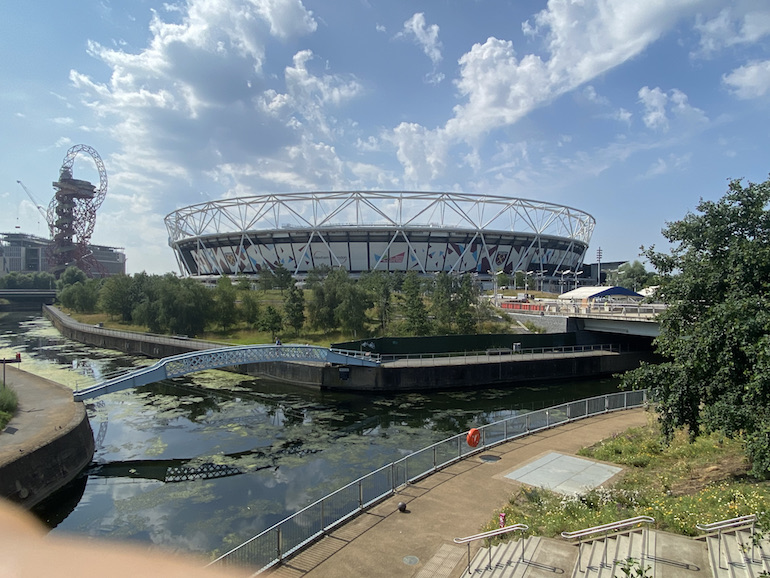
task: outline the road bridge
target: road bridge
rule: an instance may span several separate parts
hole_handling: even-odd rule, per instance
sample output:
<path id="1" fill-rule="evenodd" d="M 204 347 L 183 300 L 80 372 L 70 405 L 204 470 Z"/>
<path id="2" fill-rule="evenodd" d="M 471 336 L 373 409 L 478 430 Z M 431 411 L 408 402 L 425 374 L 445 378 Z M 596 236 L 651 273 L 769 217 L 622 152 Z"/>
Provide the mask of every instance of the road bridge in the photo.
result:
<path id="1" fill-rule="evenodd" d="M 190 352 L 163 358 L 151 366 L 135 370 L 74 393 L 74 401 L 81 401 L 109 393 L 120 391 L 203 370 L 279 361 L 284 362 L 305 362 L 376 367 L 379 363 L 376 357 L 359 352 L 305 345 L 249 345 L 245 346 L 234 346 Z"/>
<path id="2" fill-rule="evenodd" d="M 537 326 L 537 316 L 556 316 L 572 320 L 576 329 L 598 332 L 651 337 L 658 337 L 659 331 L 658 314 L 665 310 L 666 306 L 662 304 L 642 304 L 637 302 L 611 301 L 595 303 L 580 303 L 558 300 L 537 300 L 525 303 L 505 300 L 499 306 L 510 313 L 521 313 L 533 316 L 531 321 Z"/>
<path id="3" fill-rule="evenodd" d="M 14 308 L 34 308 L 38 309 L 44 304 L 49 305 L 53 303 L 56 297 L 56 289 L 0 289 L 0 299 L 5 299 L 14 305 Z"/>

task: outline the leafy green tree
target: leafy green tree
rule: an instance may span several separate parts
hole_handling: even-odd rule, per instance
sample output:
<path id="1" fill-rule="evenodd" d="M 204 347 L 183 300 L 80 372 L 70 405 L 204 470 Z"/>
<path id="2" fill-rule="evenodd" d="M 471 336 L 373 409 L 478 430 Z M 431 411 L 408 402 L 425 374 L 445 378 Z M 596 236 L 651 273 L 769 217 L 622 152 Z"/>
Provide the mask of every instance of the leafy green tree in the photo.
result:
<path id="1" fill-rule="evenodd" d="M 623 376 L 624 385 L 636 388 L 649 387 L 658 408 L 663 431 L 670 438 L 677 428 L 687 428 L 693 438 L 703 432 L 720 431 L 729 436 L 743 435 L 754 475 L 767 477 L 770 473 L 770 210 L 770 181 L 743 186 L 740 181 L 732 181 L 725 196 L 717 201 L 700 201 L 697 214 L 689 213 L 681 220 L 668 224 L 662 233 L 673 245 L 670 254 L 656 252 L 653 247 L 643 253 L 660 275 L 660 296 L 669 307 L 658 316 L 661 331 L 655 346 L 666 361 L 658 365 L 645 365 Z"/>
<path id="2" fill-rule="evenodd" d="M 266 291 L 274 288 L 275 281 L 275 277 L 271 269 L 265 266 L 263 266 L 259 273 L 259 279 L 258 283 L 260 290 Z"/>
<path id="3" fill-rule="evenodd" d="M 367 318 L 366 311 L 373 305 L 369 296 L 356 282 L 349 282 L 344 288 L 339 305 L 335 308 L 335 317 L 339 326 L 346 332 L 351 333 L 355 336 L 363 335 Z"/>
<path id="4" fill-rule="evenodd" d="M 235 286 L 238 291 L 250 291 L 252 288 L 252 283 L 251 279 L 244 275 L 238 275 L 236 281 Z"/>
<path id="5" fill-rule="evenodd" d="M 280 289 L 283 294 L 284 290 L 289 288 L 293 283 L 293 278 L 291 272 L 285 268 L 283 264 L 279 264 L 273 271 L 274 277 L 274 287 Z"/>
<path id="6" fill-rule="evenodd" d="M 260 319 L 260 325 L 262 330 L 271 333 L 271 340 L 275 340 L 277 335 L 281 331 L 283 324 L 283 318 L 281 312 L 276 309 L 272 305 L 268 305 L 265 310 Z"/>
<path id="7" fill-rule="evenodd" d="M 304 324 L 305 320 L 305 307 L 304 292 L 296 284 L 292 284 L 289 288 L 284 305 L 284 309 L 285 321 L 288 326 L 294 330 L 295 335 L 298 335 Z"/>
<path id="8" fill-rule="evenodd" d="M 404 303 L 404 310 L 406 326 L 406 330 L 413 335 L 427 335 L 430 331 L 430 325 L 426 306 L 423 297 L 423 289 L 421 281 L 415 271 L 409 271 L 405 276 L 402 286 L 402 292 Z"/>
<path id="9" fill-rule="evenodd" d="M 441 272 L 436 276 L 433 285 L 431 308 L 431 312 L 437 326 L 436 330 L 441 333 L 447 333 L 451 332 L 454 319 L 454 314 L 455 304 L 453 298 L 457 288 L 455 279 L 445 272 Z"/>
<path id="10" fill-rule="evenodd" d="M 381 332 L 385 332 L 392 316 L 393 310 L 393 280 L 392 276 L 382 271 L 366 272 L 360 277 L 359 282 L 361 286 L 368 294 L 372 302 L 376 309 L 377 317 Z"/>
<path id="11" fill-rule="evenodd" d="M 464 274 L 461 278 L 458 290 L 455 311 L 455 322 L 459 333 L 464 334 L 469 334 L 476 333 L 477 328 L 476 311 L 479 294 L 478 289 L 471 274 Z"/>
<path id="12" fill-rule="evenodd" d="M 126 275 L 117 275 L 106 278 L 103 283 L 99 295 L 98 303 L 100 310 L 112 316 L 119 316 L 123 322 L 130 322 L 132 319 L 132 313 L 135 306 L 133 287 L 134 283 L 131 277 Z"/>
<path id="13" fill-rule="evenodd" d="M 342 269 L 332 269 L 323 279 L 313 280 L 312 289 L 312 300 L 309 319 L 312 326 L 325 332 L 331 331 L 339 327 L 340 318 L 336 312 L 352 282 L 346 270 Z"/>
<path id="14" fill-rule="evenodd" d="M 61 275 L 58 283 L 59 289 L 63 289 L 78 282 L 85 282 L 87 278 L 86 274 L 80 269 L 74 266 L 71 266 L 66 268 L 64 272 Z"/>
<path id="15" fill-rule="evenodd" d="M 257 295 L 252 291 L 246 291 L 241 293 L 241 312 L 242 318 L 246 324 L 253 328 L 258 328 L 260 316 L 260 304 Z"/>
<path id="16" fill-rule="evenodd" d="M 59 300 L 64 307 L 69 308 L 82 313 L 92 313 L 96 311 L 99 297 L 99 293 L 101 282 L 97 279 L 87 279 L 64 287 L 59 294 Z"/>
<path id="17" fill-rule="evenodd" d="M 651 285 L 655 276 L 653 272 L 648 272 L 640 261 L 634 260 L 633 262 L 620 265 L 617 272 L 617 278 L 614 284 L 634 291 L 638 291 Z"/>
<path id="18" fill-rule="evenodd" d="M 220 325 L 223 331 L 225 331 L 236 323 L 238 316 L 238 311 L 236 303 L 237 294 L 236 290 L 228 276 L 220 276 L 214 291 L 214 299 L 215 303 L 214 314 L 215 319 Z"/>

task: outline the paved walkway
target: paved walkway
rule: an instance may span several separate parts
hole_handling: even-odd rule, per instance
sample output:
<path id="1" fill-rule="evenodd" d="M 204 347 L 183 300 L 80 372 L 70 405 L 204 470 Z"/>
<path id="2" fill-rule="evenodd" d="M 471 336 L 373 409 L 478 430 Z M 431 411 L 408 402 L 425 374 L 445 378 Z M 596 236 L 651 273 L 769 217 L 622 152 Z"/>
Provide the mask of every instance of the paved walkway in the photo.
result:
<path id="1" fill-rule="evenodd" d="M 480 454 L 499 456 L 499 461 L 483 461 L 479 455 L 461 461 L 414 484 L 408 485 L 395 495 L 353 519 L 269 573 L 276 578 L 334 578 L 338 577 L 395 578 L 458 578 L 465 568 L 467 548 L 453 543 L 453 538 L 477 534 L 481 528 L 521 485 L 515 478 L 520 474 L 534 476 L 545 485 L 556 486 L 575 474 L 555 465 L 561 456 L 574 465 L 574 455 L 579 449 L 621 432 L 647 423 L 650 415 L 639 409 L 606 414 L 563 425 L 503 444 Z M 399 502 L 407 503 L 407 512 L 401 513 L 397 508 Z M 472 554 L 478 549 L 479 543 L 471 547 Z M 540 458 L 540 465 L 531 465 Z"/>
<path id="2" fill-rule="evenodd" d="M 62 385 L 41 377 L 27 373 L 9 364 L 6 368 L 6 382 L 16 391 L 18 399 L 18 411 L 0 434 L 0 467 L 52 441 L 61 435 L 61 430 L 65 428 L 77 417 L 83 415 L 84 410 L 82 404 L 76 404 L 73 400 L 72 390 Z"/>

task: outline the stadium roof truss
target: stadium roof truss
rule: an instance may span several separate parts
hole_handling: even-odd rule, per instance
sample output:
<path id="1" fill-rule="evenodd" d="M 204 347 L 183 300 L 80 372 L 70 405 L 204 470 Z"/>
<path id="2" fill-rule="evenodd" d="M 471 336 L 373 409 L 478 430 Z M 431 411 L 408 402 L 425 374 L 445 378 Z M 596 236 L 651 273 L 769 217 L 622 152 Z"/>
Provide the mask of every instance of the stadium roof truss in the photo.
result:
<path id="1" fill-rule="evenodd" d="M 559 262 L 549 263 L 549 269 L 580 265 L 595 226 L 595 219 L 585 212 L 566 206 L 525 199 L 498 196 L 436 192 L 372 191 L 282 193 L 211 201 L 182 208 L 167 215 L 165 219 L 170 245 L 175 251 L 182 273 L 192 274 L 190 262 L 182 253 L 193 251 L 210 274 L 236 274 L 243 271 L 242 256 L 248 252 L 252 267 L 275 268 L 275 260 L 249 248 L 259 245 L 286 243 L 288 238 L 304 235 L 301 248 L 296 249 L 292 267 L 295 274 L 300 272 L 312 247 L 326 247 L 330 266 L 346 267 L 342 257 L 332 247 L 333 237 L 345 232 L 349 240 L 363 234 L 376 235 L 387 242 L 365 268 L 375 271 L 392 258 L 390 251 L 393 246 L 403 247 L 415 268 L 424 274 L 428 271 L 415 246 L 415 236 L 435 238 L 464 235 L 464 242 L 458 244 L 458 259 L 442 269 L 457 273 L 473 247 L 481 247 L 481 252 L 495 270 L 517 270 L 530 266 L 533 252 L 542 254 L 556 242 L 561 246 Z M 519 252 L 515 262 L 501 263 L 490 239 L 509 239 L 516 235 L 526 239 L 527 249 Z M 232 255 L 224 261 L 214 255 L 213 248 L 231 247 Z M 543 257 L 538 264 L 543 271 Z"/>

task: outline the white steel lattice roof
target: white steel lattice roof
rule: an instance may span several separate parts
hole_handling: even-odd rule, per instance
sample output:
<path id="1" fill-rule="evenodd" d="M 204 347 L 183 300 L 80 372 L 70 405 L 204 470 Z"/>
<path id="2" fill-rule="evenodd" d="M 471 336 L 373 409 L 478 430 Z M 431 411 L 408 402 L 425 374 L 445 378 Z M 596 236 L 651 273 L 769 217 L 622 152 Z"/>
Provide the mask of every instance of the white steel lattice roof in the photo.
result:
<path id="1" fill-rule="evenodd" d="M 316 192 L 271 194 L 214 201 L 184 207 L 167 215 L 165 219 L 171 244 L 195 238 L 253 231 L 356 229 L 482 231 L 518 232 L 543 236 L 559 237 L 588 244 L 595 226 L 595 219 L 588 213 L 566 206 L 525 199 L 457 193 L 385 191 L 349 191 L 345 192 Z"/>

